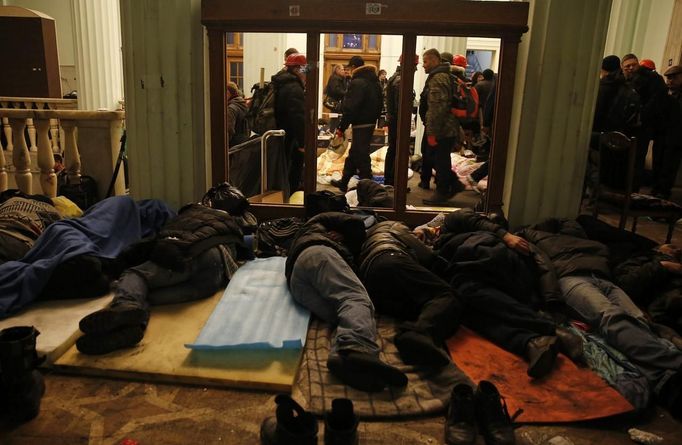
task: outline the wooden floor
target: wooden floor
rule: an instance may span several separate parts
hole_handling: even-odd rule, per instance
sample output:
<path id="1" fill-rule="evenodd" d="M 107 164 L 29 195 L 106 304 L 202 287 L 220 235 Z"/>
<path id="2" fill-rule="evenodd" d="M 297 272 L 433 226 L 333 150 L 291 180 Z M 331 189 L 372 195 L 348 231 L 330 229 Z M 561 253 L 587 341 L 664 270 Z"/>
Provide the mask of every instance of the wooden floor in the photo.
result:
<path id="1" fill-rule="evenodd" d="M 142 445 L 153 444 L 259 444 L 259 427 L 263 418 L 274 413 L 274 393 L 129 381 L 90 377 L 76 377 L 47 372 L 45 376 L 47 388 L 39 417 L 30 422 L 16 426 L 0 424 L 0 445 L 15 444 L 93 444 L 119 444 L 126 439 L 131 439 Z M 516 430 L 517 443 L 521 445 L 569 444 L 578 445 L 619 445 L 631 443 L 626 430 L 633 427 L 663 436 L 665 444 L 682 444 L 682 424 L 674 420 L 663 410 L 658 409 L 638 418 L 630 417 L 610 419 L 569 425 L 523 426 Z M 382 444 L 403 445 L 426 444 L 431 445 L 443 443 L 444 418 L 436 417 L 406 421 L 384 422 L 360 422 L 360 444 Z M 638 233 L 662 241 L 665 236 L 666 225 L 651 221 L 640 221 Z M 682 229 L 677 226 L 673 240 L 682 244 Z M 603 218 L 613 223 L 618 218 L 614 215 L 607 215 Z M 322 422 L 320 422 L 320 443 L 322 443 Z M 566 441 L 558 441 L 557 436 L 563 437 Z M 484 443 L 479 436 L 479 445 Z"/>

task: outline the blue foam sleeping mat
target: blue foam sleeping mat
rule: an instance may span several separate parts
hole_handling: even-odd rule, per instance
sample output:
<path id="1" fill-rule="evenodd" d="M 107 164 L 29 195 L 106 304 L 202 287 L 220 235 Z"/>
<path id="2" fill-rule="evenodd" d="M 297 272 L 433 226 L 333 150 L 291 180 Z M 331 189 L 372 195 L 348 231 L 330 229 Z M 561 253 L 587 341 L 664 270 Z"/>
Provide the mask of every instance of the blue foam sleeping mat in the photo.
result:
<path id="1" fill-rule="evenodd" d="M 194 343 L 184 345 L 188 348 L 198 350 L 232 350 L 302 349 L 304 345 L 311 312 L 294 302 L 287 285 L 284 271 L 286 258 L 279 257 L 251 260 L 239 268 L 228 285 L 221 299 L 213 311 Z"/>

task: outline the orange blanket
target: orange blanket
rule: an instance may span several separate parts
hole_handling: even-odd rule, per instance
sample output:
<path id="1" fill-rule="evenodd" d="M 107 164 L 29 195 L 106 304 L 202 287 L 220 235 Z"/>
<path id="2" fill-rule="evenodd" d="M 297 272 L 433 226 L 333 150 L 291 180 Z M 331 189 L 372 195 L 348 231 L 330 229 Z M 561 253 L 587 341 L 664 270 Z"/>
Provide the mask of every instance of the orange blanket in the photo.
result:
<path id="1" fill-rule="evenodd" d="M 601 418 L 628 412 L 635 408 L 599 376 L 587 368 L 580 368 L 563 355 L 558 355 L 556 367 L 549 375 L 541 379 L 534 380 L 526 375 L 527 364 L 523 359 L 500 348 L 466 328 L 460 328 L 456 336 L 448 340 L 447 344 L 453 361 L 461 369 L 475 382 L 482 380 L 488 380 L 494 383 L 506 401 L 511 416 L 520 409 L 524 410 L 515 420 L 522 423 L 569 422 Z"/>

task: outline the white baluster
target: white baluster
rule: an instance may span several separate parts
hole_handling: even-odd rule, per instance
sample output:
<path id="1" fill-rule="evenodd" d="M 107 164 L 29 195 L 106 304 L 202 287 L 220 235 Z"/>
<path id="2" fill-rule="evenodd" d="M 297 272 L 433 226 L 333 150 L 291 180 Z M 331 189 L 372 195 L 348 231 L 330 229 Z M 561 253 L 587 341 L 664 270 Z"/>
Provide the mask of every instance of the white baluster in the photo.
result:
<path id="1" fill-rule="evenodd" d="M 32 177 L 30 169 L 30 154 L 24 136 L 24 131 L 26 127 L 26 119 L 22 118 L 10 118 L 9 122 L 12 129 L 12 133 L 14 144 L 14 148 L 12 154 L 13 163 L 15 168 L 15 179 L 18 189 L 23 192 L 28 194 L 32 194 Z"/>
<path id="2" fill-rule="evenodd" d="M 44 196 L 55 197 L 57 190 L 57 179 L 54 170 L 54 157 L 51 144 L 49 139 L 50 121 L 46 119 L 36 119 L 35 124 L 37 131 L 37 161 L 40 171 L 40 182 Z"/>
<path id="3" fill-rule="evenodd" d="M 2 119 L 2 125 L 3 129 L 7 142 L 7 146 L 5 147 L 6 151 L 10 152 L 13 151 L 12 131 L 9 122 L 8 118 L 4 117 Z"/>
<path id="4" fill-rule="evenodd" d="M 8 186 L 8 177 L 6 169 L 5 150 L 0 143 L 0 192 L 7 190 Z M 3 124 L 3 128 L 6 118 L 2 118 Z M 10 141 L 8 138 L 8 146 Z M 10 135 L 11 138 L 11 132 Z"/>
<path id="5" fill-rule="evenodd" d="M 62 119 L 61 124 L 64 131 L 64 156 L 65 168 L 67 172 L 69 184 L 75 184 L 80 183 L 80 171 L 81 165 L 80 156 L 77 145 L 76 136 L 76 122 L 73 120 Z"/>

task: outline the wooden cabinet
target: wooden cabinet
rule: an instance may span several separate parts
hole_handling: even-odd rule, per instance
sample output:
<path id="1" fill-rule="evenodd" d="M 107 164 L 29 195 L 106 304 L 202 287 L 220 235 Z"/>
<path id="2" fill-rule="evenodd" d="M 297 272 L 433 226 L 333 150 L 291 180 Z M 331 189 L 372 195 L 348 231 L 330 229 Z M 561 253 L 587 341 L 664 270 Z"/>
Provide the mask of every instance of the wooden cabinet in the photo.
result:
<path id="1" fill-rule="evenodd" d="M 24 8 L 12 6 L 0 6 L 0 56 L 3 61 L 0 70 L 0 96 L 62 98 L 57 47 L 55 20 L 41 13 Z"/>

